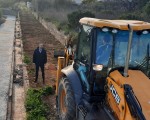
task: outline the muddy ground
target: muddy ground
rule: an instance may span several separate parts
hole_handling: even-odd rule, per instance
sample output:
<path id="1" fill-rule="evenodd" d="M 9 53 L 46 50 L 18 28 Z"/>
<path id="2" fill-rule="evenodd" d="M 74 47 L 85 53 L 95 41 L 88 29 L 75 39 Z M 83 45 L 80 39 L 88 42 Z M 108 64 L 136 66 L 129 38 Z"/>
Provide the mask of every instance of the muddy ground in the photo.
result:
<path id="1" fill-rule="evenodd" d="M 58 40 L 56 40 L 54 36 L 40 24 L 38 20 L 36 20 L 34 16 L 31 13 L 27 12 L 21 12 L 20 15 L 20 19 L 22 32 L 22 36 L 23 44 L 24 54 L 27 59 L 29 59 L 28 62 L 27 67 L 29 79 L 30 87 L 35 88 L 39 88 L 43 87 L 42 81 L 41 72 L 39 72 L 39 77 L 38 82 L 36 85 L 33 81 L 35 80 L 35 67 L 33 63 L 32 62 L 32 58 L 34 50 L 35 50 L 39 43 L 43 43 L 45 48 L 47 52 L 47 59 L 48 59 L 47 63 L 45 67 L 45 80 L 46 86 L 54 86 L 55 84 L 56 77 L 56 73 L 57 59 L 53 57 L 53 54 L 54 50 L 63 50 L 64 47 L 63 46 Z M 45 102 L 49 103 L 50 108 L 50 112 L 49 119 L 51 120 L 55 120 L 56 118 L 56 110 L 54 106 L 55 106 L 55 95 L 52 95 L 47 98 L 45 98 Z"/>

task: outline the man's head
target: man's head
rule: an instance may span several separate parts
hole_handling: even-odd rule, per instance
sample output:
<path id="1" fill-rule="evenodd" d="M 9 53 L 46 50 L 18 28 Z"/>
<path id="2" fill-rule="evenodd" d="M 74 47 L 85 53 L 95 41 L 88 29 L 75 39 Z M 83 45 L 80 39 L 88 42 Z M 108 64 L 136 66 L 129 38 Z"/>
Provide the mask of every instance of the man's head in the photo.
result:
<path id="1" fill-rule="evenodd" d="M 39 45 L 39 48 L 43 48 L 43 44 L 41 42 Z"/>

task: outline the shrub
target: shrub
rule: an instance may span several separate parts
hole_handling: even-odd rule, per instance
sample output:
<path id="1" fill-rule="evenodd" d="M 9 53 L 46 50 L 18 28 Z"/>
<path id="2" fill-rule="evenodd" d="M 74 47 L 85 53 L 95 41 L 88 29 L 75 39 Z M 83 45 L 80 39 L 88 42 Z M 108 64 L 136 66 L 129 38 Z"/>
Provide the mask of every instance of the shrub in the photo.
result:
<path id="1" fill-rule="evenodd" d="M 92 17 L 92 18 L 96 16 L 92 13 L 88 11 L 83 12 L 85 11 L 76 11 L 74 12 L 73 12 L 69 14 L 68 14 L 67 18 L 68 17 L 69 26 L 72 28 L 76 28 L 79 27 L 79 20 L 84 17 Z"/>
<path id="2" fill-rule="evenodd" d="M 61 22 L 58 27 L 58 30 L 63 30 L 65 35 L 68 35 L 70 31 L 70 29 L 67 22 Z"/>
<path id="3" fill-rule="evenodd" d="M 77 44 L 78 38 L 78 33 L 73 31 L 69 33 L 71 34 L 70 35 L 72 39 L 72 43 L 73 45 Z"/>
<path id="4" fill-rule="evenodd" d="M 102 10 L 101 13 L 104 14 L 113 15 L 115 13 L 113 11 L 109 10 Z"/>
<path id="5" fill-rule="evenodd" d="M 0 18 L 2 18 L 2 10 L 0 10 Z"/>
<path id="6" fill-rule="evenodd" d="M 144 11 L 149 17 L 150 9 L 150 1 L 145 5 L 144 10 Z"/>
<path id="7" fill-rule="evenodd" d="M 32 110 L 35 109 L 36 109 L 36 107 L 41 105 L 40 94 L 41 93 L 37 90 L 33 89 L 29 89 L 27 92 L 27 98 L 25 103 L 25 107 L 27 112 Z"/>
<path id="8" fill-rule="evenodd" d="M 129 14 L 124 14 L 119 17 L 121 19 L 134 20 L 141 20 L 141 17 L 140 16 L 133 13 L 127 13 Z"/>
<path id="9" fill-rule="evenodd" d="M 26 54 L 24 56 L 24 63 L 29 64 L 31 63 L 31 61 L 30 57 Z"/>
<path id="10" fill-rule="evenodd" d="M 97 1 L 95 0 L 83 0 L 82 3 L 85 4 L 89 4 Z"/>
<path id="11" fill-rule="evenodd" d="M 25 103 L 25 107 L 27 112 L 27 120 L 46 120 L 46 116 L 49 111 L 48 106 L 43 103 L 42 98 L 43 94 L 45 96 L 49 95 L 53 93 L 53 91 L 51 87 L 45 87 L 47 88 L 39 89 L 40 90 L 32 89 L 32 88 L 27 91 L 27 95 Z"/>
<path id="12" fill-rule="evenodd" d="M 28 73 L 30 74 L 34 74 L 35 72 L 33 68 L 32 68 L 30 69 L 29 69 Z"/>
<path id="13" fill-rule="evenodd" d="M 46 87 L 42 89 L 41 88 L 41 93 L 46 96 L 52 94 L 53 94 L 53 90 L 52 87 Z"/>
<path id="14" fill-rule="evenodd" d="M 5 8 L 12 7 L 14 5 L 15 1 L 11 0 L 1 0 L 0 3 L 1 1 L 0 7 Z"/>

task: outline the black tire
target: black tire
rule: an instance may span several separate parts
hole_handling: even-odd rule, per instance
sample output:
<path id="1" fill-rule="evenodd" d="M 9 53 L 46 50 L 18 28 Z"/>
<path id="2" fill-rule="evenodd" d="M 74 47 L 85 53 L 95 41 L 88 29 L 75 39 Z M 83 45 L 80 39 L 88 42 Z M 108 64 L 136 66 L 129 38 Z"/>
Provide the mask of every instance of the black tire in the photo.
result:
<path id="1" fill-rule="evenodd" d="M 75 120 L 76 114 L 76 107 L 74 93 L 72 89 L 71 84 L 70 84 L 68 79 L 66 78 L 62 78 L 59 84 L 58 93 L 58 112 L 60 120 Z"/>

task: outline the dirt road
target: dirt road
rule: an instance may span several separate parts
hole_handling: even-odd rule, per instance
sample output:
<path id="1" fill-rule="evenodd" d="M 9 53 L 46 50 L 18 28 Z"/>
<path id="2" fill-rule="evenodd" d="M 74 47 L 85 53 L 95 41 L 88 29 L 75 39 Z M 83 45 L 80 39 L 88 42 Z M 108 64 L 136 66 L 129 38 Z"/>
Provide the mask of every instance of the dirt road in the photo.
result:
<path id="1" fill-rule="evenodd" d="M 38 45 L 39 43 L 43 43 L 45 48 L 47 51 L 47 55 L 48 61 L 45 67 L 45 79 L 46 85 L 51 86 L 55 85 L 56 75 L 56 73 L 57 59 L 53 57 L 53 51 L 56 49 L 63 49 L 63 47 L 61 43 L 57 40 L 55 38 L 52 34 L 50 34 L 48 30 L 47 30 L 40 24 L 38 20 L 35 19 L 31 13 L 23 12 L 20 15 L 20 19 L 22 32 L 23 46 L 25 57 L 26 59 L 30 59 L 28 61 L 27 67 L 29 79 L 30 85 L 30 87 L 35 88 L 39 88 L 43 86 L 42 83 L 41 71 L 39 77 L 38 84 L 36 84 L 33 82 L 35 79 L 35 72 L 34 68 L 35 68 L 34 64 L 32 62 L 32 57 L 34 50 Z M 50 117 L 55 119 L 55 108 L 54 110 L 55 102 L 55 95 L 49 97 L 46 101 L 49 101 L 50 104 L 49 105 L 51 109 Z"/>
<path id="2" fill-rule="evenodd" d="M 45 48 L 47 51 L 47 55 L 48 61 L 45 67 L 46 69 L 46 84 L 49 85 L 54 85 L 54 83 L 56 76 L 56 72 L 57 58 L 56 60 L 53 56 L 53 51 L 56 49 L 63 49 L 63 47 L 60 42 L 56 40 L 54 36 L 51 34 L 34 18 L 32 14 L 28 13 L 21 13 L 20 17 L 21 19 L 21 26 L 23 39 L 23 43 L 25 55 L 26 56 L 30 58 L 30 62 L 27 67 L 29 72 L 30 86 L 33 87 L 40 87 L 41 81 L 41 76 L 39 80 L 39 85 L 32 84 L 35 78 L 34 77 L 34 64 L 32 64 L 32 57 L 34 49 L 38 46 L 39 43 L 43 43 Z"/>

